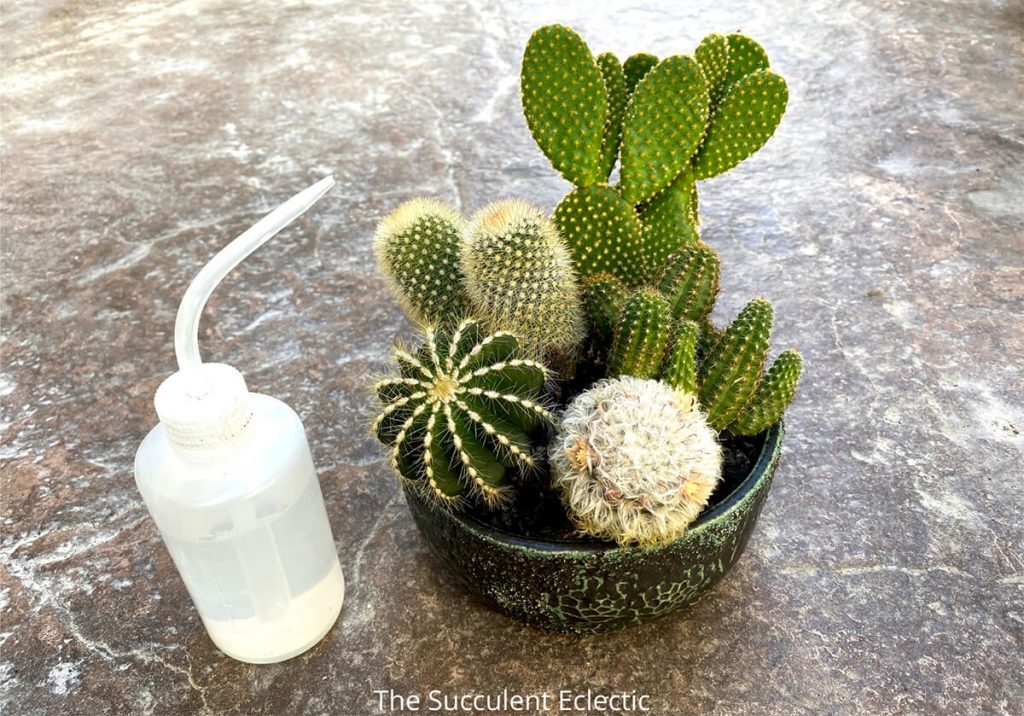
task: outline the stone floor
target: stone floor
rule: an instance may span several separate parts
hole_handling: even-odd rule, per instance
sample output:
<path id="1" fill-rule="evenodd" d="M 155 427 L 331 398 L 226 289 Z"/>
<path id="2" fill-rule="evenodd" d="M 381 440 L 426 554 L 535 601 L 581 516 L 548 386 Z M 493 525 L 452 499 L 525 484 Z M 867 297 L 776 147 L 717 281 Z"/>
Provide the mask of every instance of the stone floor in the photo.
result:
<path id="1" fill-rule="evenodd" d="M 2 259 L 2 499 L 0 554 L 4 714 L 379 714 L 373 690 L 552 693 L 564 688 L 649 693 L 654 713 L 1024 713 L 1024 435 L 1024 128 L 1024 6 L 1014 1 L 882 2 L 831 0 L 777 3 L 383 2 L 192 0 L 168 3 L 51 0 L 3 7 Z M 689 614 L 607 637 L 577 638 L 536 633 L 472 603 L 433 563 L 367 433 L 367 375 L 387 369 L 389 343 L 410 330 L 374 268 L 369 242 L 376 221 L 407 196 L 436 195 L 470 212 L 492 199 L 516 194 L 550 208 L 567 189 L 534 146 L 521 116 L 516 73 L 531 28 L 552 20 L 572 24 L 599 50 L 689 53 L 705 32 L 742 29 L 762 41 L 792 90 L 789 111 L 770 145 L 741 168 L 702 185 L 705 238 L 724 259 L 721 320 L 761 293 L 777 305 L 777 346 L 799 345 L 808 364 L 801 392 L 790 413 L 784 463 L 746 555 L 719 588 Z M 155 421 L 151 395 L 173 366 L 173 314 L 188 280 L 207 257 L 281 199 L 330 171 L 340 184 L 318 208 L 241 267 L 213 298 L 202 328 L 205 356 L 241 367 L 252 386 L 295 405 L 309 431 L 350 592 L 339 624 L 316 649 L 288 663 L 254 668 L 225 658 L 209 642 L 133 485 L 132 453 Z"/>

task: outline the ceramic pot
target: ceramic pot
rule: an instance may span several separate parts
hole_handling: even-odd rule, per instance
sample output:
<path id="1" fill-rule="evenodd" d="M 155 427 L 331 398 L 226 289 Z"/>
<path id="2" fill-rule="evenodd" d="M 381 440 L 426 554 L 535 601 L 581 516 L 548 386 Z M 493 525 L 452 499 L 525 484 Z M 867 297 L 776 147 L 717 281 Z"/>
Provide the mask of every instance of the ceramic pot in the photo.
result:
<path id="1" fill-rule="evenodd" d="M 433 552 L 467 590 L 498 611 L 533 626 L 550 631 L 577 633 L 605 633 L 652 620 L 697 603 L 725 576 L 742 554 L 758 519 L 780 456 L 785 426 L 781 422 L 760 436 L 760 450 L 750 472 L 730 490 L 717 496 L 683 536 L 667 544 L 651 547 L 620 547 L 613 543 L 585 540 L 537 540 L 501 531 L 470 514 L 449 512 L 425 499 L 407 484 L 405 494 L 411 513 Z"/>

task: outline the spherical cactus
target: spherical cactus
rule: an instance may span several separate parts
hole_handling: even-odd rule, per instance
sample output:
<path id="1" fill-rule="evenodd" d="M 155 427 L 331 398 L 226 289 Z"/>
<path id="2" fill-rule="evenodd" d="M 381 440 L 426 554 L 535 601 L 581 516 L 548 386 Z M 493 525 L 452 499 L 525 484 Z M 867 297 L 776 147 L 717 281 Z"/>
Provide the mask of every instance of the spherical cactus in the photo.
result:
<path id="1" fill-rule="evenodd" d="M 464 222 L 460 215 L 442 202 L 426 198 L 417 198 L 403 203 L 379 224 L 373 241 L 378 264 L 389 283 L 389 287 L 409 317 L 417 322 L 432 323 L 462 317 L 466 308 L 462 273 L 458 258 L 458 247 Z"/>
<path id="2" fill-rule="evenodd" d="M 570 253 L 555 227 L 543 212 L 522 200 L 511 199 L 490 204 L 477 213 L 467 226 L 461 248 L 461 263 L 472 314 L 481 320 L 489 330 L 503 330 L 515 334 L 520 340 L 525 355 L 539 359 L 552 354 L 571 355 L 585 337 L 586 326 L 578 284 Z"/>
<path id="3" fill-rule="evenodd" d="M 552 417 L 541 401 L 549 371 L 540 363 L 518 357 L 518 340 L 504 331 L 484 336 L 476 322 L 467 319 L 454 328 L 425 328 L 425 343 L 417 352 L 399 348 L 394 352 L 401 370 L 400 376 L 382 379 L 373 386 L 383 409 L 371 428 L 375 436 L 391 449 L 391 466 L 404 478 L 422 487 L 424 494 L 450 506 L 459 504 L 465 496 L 474 496 L 491 505 L 501 504 L 512 485 L 507 467 L 526 469 L 535 467 L 535 435 L 544 432 Z"/>
<path id="4" fill-rule="evenodd" d="M 658 381 L 626 377 L 601 381 L 578 397 L 566 408 L 561 424 L 549 449 L 552 479 L 575 525 L 584 533 L 630 545 L 650 545 L 670 541 L 681 535 L 705 507 L 720 477 L 722 456 L 715 432 L 707 425 L 694 396 L 673 389 Z"/>

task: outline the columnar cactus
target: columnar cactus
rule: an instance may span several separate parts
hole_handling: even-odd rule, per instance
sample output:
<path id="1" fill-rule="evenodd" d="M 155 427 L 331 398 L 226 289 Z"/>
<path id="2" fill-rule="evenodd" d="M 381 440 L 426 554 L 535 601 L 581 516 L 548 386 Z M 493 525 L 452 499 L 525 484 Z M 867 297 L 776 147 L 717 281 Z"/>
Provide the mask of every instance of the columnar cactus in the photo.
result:
<path id="1" fill-rule="evenodd" d="M 802 358 L 797 350 L 791 349 L 782 353 L 774 362 L 750 403 L 739 417 L 729 428 L 731 432 L 743 435 L 756 435 L 779 421 L 794 396 L 802 367 Z"/>
<path id="2" fill-rule="evenodd" d="M 789 98 L 784 80 L 768 70 L 768 57 L 759 44 L 743 35 L 709 35 L 698 45 L 694 58 L 676 55 L 661 60 L 645 52 L 629 57 L 621 67 L 610 52 L 594 58 L 578 34 L 560 25 L 539 28 L 527 45 L 522 68 L 523 106 L 532 134 L 557 170 L 577 187 L 556 210 L 556 222 L 569 243 L 582 275 L 607 270 L 634 288 L 650 281 L 659 273 L 667 257 L 698 238 L 697 180 L 711 178 L 733 167 L 759 149 L 775 131 Z M 616 162 L 617 145 L 621 183 L 613 190 L 603 185 Z M 641 221 L 626 220 L 622 205 L 631 206 Z"/>
<path id="3" fill-rule="evenodd" d="M 717 253 L 710 247 L 702 242 L 698 241 L 683 246 L 669 261 L 659 279 L 656 286 L 669 301 L 675 318 L 700 322 L 708 317 L 713 309 L 719 289 L 720 262 Z"/>
<path id="4" fill-rule="evenodd" d="M 714 432 L 708 427 L 694 397 L 657 381 L 625 377 L 603 381 L 576 397 L 566 410 L 549 450 L 553 486 L 558 490 L 571 519 L 581 532 L 627 545 L 651 545 L 671 541 L 684 533 L 706 505 L 721 475 L 721 451 Z"/>
<path id="5" fill-rule="evenodd" d="M 400 476 L 422 487 L 425 494 L 453 507 L 467 497 L 474 497 L 490 505 L 501 505 L 512 486 L 508 468 L 532 469 L 537 463 L 534 436 L 551 422 L 552 416 L 542 403 L 543 389 L 549 373 L 543 364 L 519 357 L 519 343 L 513 335 L 502 331 L 485 336 L 475 321 L 465 320 L 456 327 L 425 328 L 425 344 L 415 352 L 399 348 L 394 353 L 401 369 L 398 377 L 384 378 L 374 386 L 383 408 L 372 429 L 377 438 L 391 449 L 390 463 Z"/>
<path id="6" fill-rule="evenodd" d="M 612 377 L 627 375 L 642 378 L 656 378 L 660 375 L 673 328 L 671 308 L 667 300 L 653 288 L 646 288 L 638 291 L 628 298 L 621 309 L 608 360 L 608 374 Z"/>
<path id="7" fill-rule="evenodd" d="M 463 288 L 463 276 L 459 261 L 458 248 L 464 221 L 456 212 L 442 202 L 431 199 L 418 198 L 403 203 L 379 224 L 373 241 L 378 263 L 393 293 L 411 319 L 424 323 L 438 322 L 463 314 L 466 308 L 466 298 Z"/>
<path id="8" fill-rule="evenodd" d="M 465 275 L 465 288 L 473 314 L 489 329 L 510 331 L 519 338 L 523 352 L 529 357 L 541 359 L 548 354 L 571 355 L 584 339 L 586 327 L 577 280 L 570 253 L 551 221 L 538 209 L 523 201 L 513 199 L 493 203 L 480 210 L 468 224 L 460 250 L 462 268 Z"/>
<path id="9" fill-rule="evenodd" d="M 585 309 L 592 329 L 597 337 L 604 341 L 610 340 L 614 333 L 621 307 L 629 295 L 627 287 L 611 273 L 597 273 L 586 277 L 581 282 Z"/>
<path id="10" fill-rule="evenodd" d="M 765 359 L 768 351 L 773 314 L 772 304 L 763 299 L 754 299 L 743 308 L 702 362 L 700 381 L 700 401 L 707 412 L 709 424 L 717 430 L 723 430 L 738 418 L 752 398 L 760 383 Z"/>
<path id="11" fill-rule="evenodd" d="M 673 343 L 661 375 L 661 380 L 677 390 L 690 394 L 697 394 L 697 344 L 700 331 L 699 325 L 692 321 L 683 320 L 677 323 Z"/>

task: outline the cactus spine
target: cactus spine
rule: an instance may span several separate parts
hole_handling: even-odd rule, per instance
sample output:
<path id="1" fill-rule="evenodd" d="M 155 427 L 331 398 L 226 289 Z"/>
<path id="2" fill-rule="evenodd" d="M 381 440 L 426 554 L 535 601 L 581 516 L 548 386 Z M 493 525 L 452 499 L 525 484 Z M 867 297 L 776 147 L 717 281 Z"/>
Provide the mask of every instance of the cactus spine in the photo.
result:
<path id="1" fill-rule="evenodd" d="M 459 264 L 458 247 L 463 224 L 462 218 L 447 205 L 432 199 L 413 199 L 402 204 L 379 224 L 373 241 L 378 264 L 387 280 L 390 288 L 408 315 L 415 321 L 428 324 L 462 316 L 466 308 L 466 298 L 463 289 L 463 275 Z"/>
<path id="2" fill-rule="evenodd" d="M 724 430 L 740 415 L 758 388 L 769 343 L 773 313 L 772 305 L 764 299 L 755 299 L 746 305 L 703 360 L 701 370 L 700 400 L 707 412 L 709 424 L 717 430 Z"/>
<path id="3" fill-rule="evenodd" d="M 802 368 L 802 358 L 797 350 L 791 349 L 781 353 L 772 365 L 749 405 L 736 421 L 728 427 L 731 432 L 741 435 L 755 435 L 775 424 L 782 416 L 786 408 L 793 399 Z"/>
<path id="4" fill-rule="evenodd" d="M 552 352 L 564 355 L 571 355 L 585 337 L 585 323 L 581 300 L 571 256 L 553 224 L 540 210 L 521 200 L 506 200 L 490 204 L 478 212 L 465 229 L 465 237 L 460 250 L 466 288 L 473 314 L 490 330 L 506 330 L 520 338 L 522 349 L 527 356 L 539 359 Z"/>
<path id="5" fill-rule="evenodd" d="M 654 289 L 646 288 L 638 291 L 628 298 L 622 308 L 611 347 L 608 363 L 608 373 L 610 377 L 626 375 L 642 378 L 657 378 L 660 374 L 673 327 L 671 308 L 667 300 Z"/>
<path id="6" fill-rule="evenodd" d="M 694 397 L 657 381 L 626 377 L 603 381 L 576 397 L 568 407 L 549 449 L 553 485 L 558 490 L 572 520 L 582 532 L 624 544 L 651 545 L 671 541 L 682 534 L 706 505 L 721 475 L 721 451 L 714 433 L 706 424 Z"/>
<path id="7" fill-rule="evenodd" d="M 531 435 L 551 422 L 552 416 L 541 402 L 542 389 L 548 378 L 548 371 L 541 363 L 518 357 L 518 341 L 510 334 L 501 331 L 484 337 L 475 321 L 465 320 L 456 327 L 425 328 L 425 344 L 416 352 L 396 348 L 395 355 L 401 369 L 400 376 L 382 379 L 374 387 L 383 408 L 372 429 L 377 438 L 391 449 L 391 464 L 402 477 L 417 484 L 428 495 L 448 505 L 458 505 L 464 497 L 473 497 L 491 505 L 501 505 L 512 486 L 507 467 L 532 468 L 537 462 Z"/>

